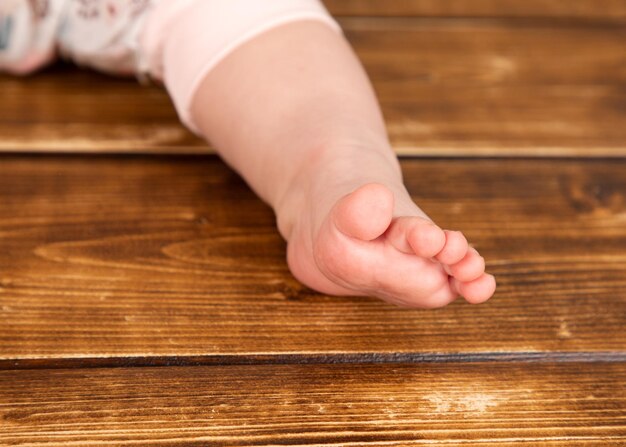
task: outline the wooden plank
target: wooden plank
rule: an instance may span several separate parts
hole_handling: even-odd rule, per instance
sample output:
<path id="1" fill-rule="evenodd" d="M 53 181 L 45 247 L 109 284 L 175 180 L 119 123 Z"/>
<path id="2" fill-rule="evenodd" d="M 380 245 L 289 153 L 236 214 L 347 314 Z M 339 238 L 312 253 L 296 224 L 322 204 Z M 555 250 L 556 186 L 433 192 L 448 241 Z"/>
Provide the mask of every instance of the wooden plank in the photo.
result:
<path id="1" fill-rule="evenodd" d="M 383 1 L 375 0 L 322 0 L 331 13 L 338 16 L 409 16 L 432 17 L 524 17 L 547 18 L 617 19 L 626 18 L 626 4 L 621 0 L 486 0 L 387 0 Z"/>
<path id="2" fill-rule="evenodd" d="M 626 224 L 626 160 L 448 160 L 408 159 L 403 161 L 406 184 L 415 199 L 441 226 L 462 230 L 487 259 L 489 270 L 496 274 L 500 287 L 490 303 L 476 307 L 460 302 L 438 311 L 407 310 L 388 305 L 376 299 L 322 296 L 303 287 L 290 276 L 284 258 L 285 245 L 275 229 L 273 212 L 216 158 L 48 156 L 4 156 L 0 164 L 0 360 L 15 367 L 40 359 L 61 359 L 60 365 L 81 363 L 82 359 L 102 359 L 104 364 L 149 363 L 156 357 L 203 356 L 217 361 L 234 362 L 274 355 L 417 356 L 504 354 L 526 356 L 594 353 L 601 356 L 626 350 Z"/>
<path id="3" fill-rule="evenodd" d="M 45 72 L 26 78 L 0 77 L 0 86 L 5 103 L 0 121 L 0 151 L 35 152 L 151 152 L 207 152 L 206 143 L 194 136 L 180 124 L 172 104 L 165 90 L 155 85 L 141 86 L 133 79 L 116 78 L 89 71 L 76 69 L 68 65 L 58 65 Z"/>
<path id="4" fill-rule="evenodd" d="M 626 39 L 626 27 L 564 27 L 496 21 L 492 22 L 468 21 L 451 24 L 446 21 L 356 19 L 347 21 L 346 34 L 355 47 L 368 71 L 383 106 L 391 139 L 398 153 L 410 155 L 463 156 L 481 155 L 546 156 L 626 156 L 626 54 L 623 50 Z"/>
<path id="5" fill-rule="evenodd" d="M 342 25 L 371 76 L 386 115 L 390 136 L 398 153 L 408 155 L 562 156 L 615 157 L 626 156 L 626 60 L 623 49 L 626 38 L 626 27 L 614 25 L 547 25 L 536 22 L 470 20 L 465 21 L 402 19 L 343 19 Z M 194 137 L 179 124 L 170 102 L 163 90 L 156 87 L 138 87 L 134 81 L 108 78 L 100 75 L 59 68 L 27 80 L 0 77 L 4 111 L 0 119 L 0 151 L 164 152 L 179 153 L 209 151 L 205 143 Z"/>
<path id="6" fill-rule="evenodd" d="M 11 371 L 0 371 L 0 444 L 30 447 L 60 445 L 177 446 L 270 445 L 431 446 L 500 446 L 523 445 L 561 446 L 616 446 L 626 444 L 626 368 L 624 364 L 498 364 L 315 365 L 244 365 L 234 366 Z"/>

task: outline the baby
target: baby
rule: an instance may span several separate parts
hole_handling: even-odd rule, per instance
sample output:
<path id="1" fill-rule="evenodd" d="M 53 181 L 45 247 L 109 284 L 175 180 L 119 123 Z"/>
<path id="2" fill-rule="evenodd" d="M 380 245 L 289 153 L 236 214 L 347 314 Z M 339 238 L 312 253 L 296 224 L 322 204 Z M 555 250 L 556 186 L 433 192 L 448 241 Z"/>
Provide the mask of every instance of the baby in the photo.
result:
<path id="1" fill-rule="evenodd" d="M 441 229 L 413 202 L 403 184 L 400 166 L 388 140 L 382 115 L 369 80 L 335 21 L 317 0 L 0 0 L 0 70 L 16 74 L 27 74 L 52 61 L 57 53 L 80 64 L 113 73 L 152 79 L 164 83 L 185 126 L 210 141 L 222 157 L 276 212 L 278 229 L 288 243 L 287 261 L 293 275 L 305 285 L 328 295 L 373 295 L 402 306 L 432 308 L 444 306 L 460 295 L 471 303 L 482 303 L 494 295 L 495 277 L 486 273 L 484 260 L 460 232 Z"/>

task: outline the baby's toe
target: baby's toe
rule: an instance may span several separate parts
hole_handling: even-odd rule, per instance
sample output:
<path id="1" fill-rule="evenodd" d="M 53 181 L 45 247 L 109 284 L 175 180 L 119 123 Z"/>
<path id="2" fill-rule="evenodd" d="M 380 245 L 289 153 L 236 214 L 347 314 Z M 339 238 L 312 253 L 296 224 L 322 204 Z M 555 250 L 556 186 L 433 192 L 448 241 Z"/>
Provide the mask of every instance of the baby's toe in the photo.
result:
<path id="1" fill-rule="evenodd" d="M 331 211 L 331 219 L 337 229 L 342 233 L 348 236 L 365 241 L 369 241 L 375 239 L 386 231 L 391 222 L 394 203 L 393 193 L 384 185 L 376 183 L 370 183 L 362 186 L 340 199 Z"/>
<path id="2" fill-rule="evenodd" d="M 475 280 L 468 282 L 462 282 L 456 279 L 453 279 L 454 287 L 469 303 L 478 304 L 486 301 L 494 294 L 496 287 L 495 279 L 492 275 L 485 273 Z"/>
<path id="3" fill-rule="evenodd" d="M 450 274 L 460 281 L 465 282 L 473 281 L 481 276 L 485 270 L 485 263 L 484 259 L 474 248 L 470 247 L 467 253 L 463 259 L 457 263 L 449 266 L 448 270 Z"/>
<path id="4" fill-rule="evenodd" d="M 444 246 L 446 239 L 444 232 L 430 220 L 419 217 L 412 216 L 410 217 L 400 217 L 395 219 L 390 226 L 387 235 L 389 241 L 395 248 L 404 253 L 411 254 L 426 258 L 431 258 L 441 251 Z"/>
<path id="5" fill-rule="evenodd" d="M 445 244 L 442 250 L 436 255 L 436 259 L 443 264 L 451 265 L 460 262 L 467 254 L 469 247 L 468 243 L 464 235 L 458 231 L 451 231 L 447 230 L 444 231 L 446 238 Z"/>
<path id="6" fill-rule="evenodd" d="M 427 258 L 433 257 L 443 249 L 446 241 L 446 237 L 444 231 L 434 224 L 424 219 L 414 218 L 417 222 L 407 235 L 407 238 L 411 247 L 416 255 Z"/>

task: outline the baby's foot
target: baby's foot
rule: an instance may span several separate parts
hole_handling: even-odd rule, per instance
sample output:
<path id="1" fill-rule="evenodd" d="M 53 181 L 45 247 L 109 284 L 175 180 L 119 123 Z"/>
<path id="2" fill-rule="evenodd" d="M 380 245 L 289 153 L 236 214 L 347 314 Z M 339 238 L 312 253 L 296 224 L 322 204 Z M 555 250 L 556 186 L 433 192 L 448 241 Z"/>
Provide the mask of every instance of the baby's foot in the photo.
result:
<path id="1" fill-rule="evenodd" d="M 407 201 L 411 197 L 395 197 L 391 189 L 381 183 L 367 183 L 338 199 L 322 219 L 318 229 L 315 228 L 316 216 L 302 212 L 299 220 L 294 223 L 288 245 L 288 263 L 294 276 L 310 287 L 321 292 L 336 295 L 362 295 L 375 296 L 399 305 L 414 307 L 431 308 L 445 306 L 460 295 L 471 303 L 481 303 L 492 297 L 496 286 L 494 276 L 485 273 L 484 259 L 467 242 L 462 233 L 442 230 L 431 221 L 415 205 L 413 214 L 394 217 L 394 200 Z M 315 209 L 314 203 L 310 203 L 310 209 Z"/>

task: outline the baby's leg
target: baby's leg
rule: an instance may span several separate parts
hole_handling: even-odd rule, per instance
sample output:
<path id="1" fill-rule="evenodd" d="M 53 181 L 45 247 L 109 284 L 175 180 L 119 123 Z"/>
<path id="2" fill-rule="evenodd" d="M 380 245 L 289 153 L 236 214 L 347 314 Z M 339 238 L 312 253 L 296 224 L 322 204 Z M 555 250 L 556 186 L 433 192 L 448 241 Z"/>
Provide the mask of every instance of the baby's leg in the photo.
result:
<path id="1" fill-rule="evenodd" d="M 258 194 L 275 209 L 279 230 L 288 242 L 288 263 L 294 275 L 305 284 L 324 293 L 343 295 L 373 295 L 401 305 L 420 307 L 437 307 L 449 304 L 459 293 L 471 303 L 480 303 L 491 297 L 495 289 L 495 279 L 484 272 L 484 260 L 468 243 L 460 232 L 442 230 L 431 221 L 411 199 L 403 184 L 399 164 L 389 144 L 380 110 L 368 79 L 346 41 L 329 27 L 314 21 L 300 21 L 275 28 L 242 45 L 223 60 L 205 77 L 192 103 L 192 119 L 228 163 L 238 171 Z"/>

